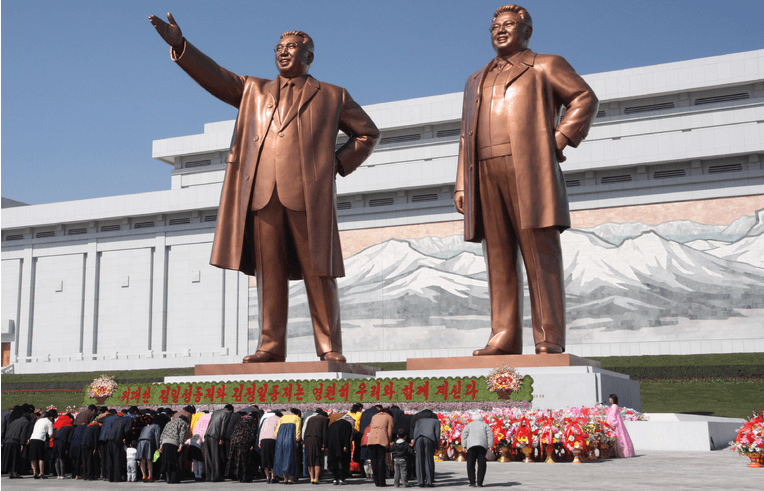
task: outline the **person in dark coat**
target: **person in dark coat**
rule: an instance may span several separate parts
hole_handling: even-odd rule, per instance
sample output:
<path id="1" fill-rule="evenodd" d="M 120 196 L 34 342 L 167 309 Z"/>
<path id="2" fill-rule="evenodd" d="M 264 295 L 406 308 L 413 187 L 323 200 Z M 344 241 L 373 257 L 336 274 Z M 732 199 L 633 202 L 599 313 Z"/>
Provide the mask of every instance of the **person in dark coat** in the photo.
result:
<path id="1" fill-rule="evenodd" d="M 229 446 L 228 464 L 225 473 L 242 483 L 248 483 L 252 481 L 256 470 L 253 457 L 257 443 L 258 418 L 256 413 L 244 417 L 240 417 L 231 435 Z"/>
<path id="2" fill-rule="evenodd" d="M 320 473 L 323 466 L 323 458 L 324 452 L 327 447 L 328 416 L 324 411 L 319 409 L 317 413 L 310 417 L 305 425 L 303 432 L 304 457 L 310 478 L 312 483 L 318 483 L 320 478 Z"/>
<path id="3" fill-rule="evenodd" d="M 74 421 L 74 425 L 77 426 L 81 425 L 86 426 L 90 424 L 94 420 L 96 416 L 97 406 L 92 404 L 85 409 L 79 412 L 76 416 Z"/>
<path id="4" fill-rule="evenodd" d="M 160 429 L 160 434 L 162 430 L 163 431 L 166 424 L 170 422 L 171 418 L 167 414 L 159 411 L 152 421 L 152 424 L 157 424 Z"/>
<path id="5" fill-rule="evenodd" d="M 100 422 L 94 421 L 87 426 L 83 436 L 80 448 L 80 452 L 83 464 L 83 480 L 94 480 L 99 479 L 101 471 L 100 468 L 100 457 L 98 444 L 102 427 Z"/>
<path id="6" fill-rule="evenodd" d="M 227 404 L 224 408 L 214 411 L 211 416 L 209 424 L 205 433 L 203 442 L 205 459 L 205 467 L 206 481 L 211 482 L 219 482 L 224 480 L 225 464 L 226 458 L 225 451 L 225 435 L 230 417 L 233 412 L 233 405 Z"/>
<path id="7" fill-rule="evenodd" d="M 111 482 L 120 482 L 125 481 L 126 473 L 126 454 L 123 449 L 126 439 L 130 437 L 133 420 L 133 418 L 123 416 L 114 412 L 111 416 L 107 417 L 104 421 L 99 440 L 105 442 L 106 452 L 105 459 L 102 455 L 102 461 L 104 473 L 104 478 Z"/>
<path id="8" fill-rule="evenodd" d="M 30 420 L 31 418 L 18 406 L 19 410 L 14 409 L 9 417 L 9 422 L 2 436 L 3 440 L 3 470 L 9 472 L 9 478 L 21 478 L 20 472 L 26 460 L 21 456 L 25 446 L 31 434 L 33 427 Z"/>
<path id="9" fill-rule="evenodd" d="M 81 443 L 88 425 L 79 425 L 73 427 L 72 434 L 69 443 L 69 454 L 72 464 L 72 479 L 80 478 L 81 479 L 83 475 L 82 470 L 82 462 Z"/>
<path id="10" fill-rule="evenodd" d="M 70 425 L 68 426 L 63 426 L 57 430 L 53 438 L 53 452 L 54 466 L 58 479 L 64 479 L 64 474 L 67 466 L 66 464 L 70 458 L 69 451 L 71 438 L 74 427 Z M 66 414 L 62 417 L 69 417 L 70 415 Z"/>
<path id="11" fill-rule="evenodd" d="M 347 484 L 346 480 L 350 474 L 351 450 L 353 439 L 355 421 L 351 415 L 345 415 L 328 426 L 327 433 L 327 463 L 328 467 L 333 473 L 333 484 Z"/>
<path id="12" fill-rule="evenodd" d="M 411 429 L 411 422 L 413 415 L 404 413 L 402 412 L 394 421 L 394 427 L 397 429 L 402 429 L 406 432 L 407 438 L 410 441 L 409 437 Z M 407 476 L 409 481 L 413 481 L 416 477 L 415 468 L 415 456 L 413 452 L 406 456 L 407 462 Z"/>
<path id="13" fill-rule="evenodd" d="M 422 419 L 438 419 L 435 413 L 429 409 L 423 409 L 423 410 L 411 416 L 410 425 L 408 429 L 409 433 L 408 434 L 412 436 L 412 440 L 415 431 L 415 427 L 417 422 Z"/>
<path id="14" fill-rule="evenodd" d="M 418 485 L 421 487 L 425 486 L 434 487 L 434 453 L 440 443 L 440 422 L 436 417 L 435 419 L 429 418 L 421 418 L 416 423 L 414 432 L 412 436 L 414 440 L 415 444 L 417 475 Z"/>
<path id="15" fill-rule="evenodd" d="M 394 483 L 395 487 L 400 487 L 401 483 L 404 487 L 408 487 L 407 468 L 409 457 L 413 455 L 413 442 L 409 442 L 407 438 L 407 431 L 403 428 L 397 429 L 397 438 L 390 448 L 391 456 L 394 466 Z"/>
<path id="16" fill-rule="evenodd" d="M 233 435 L 236 425 L 240 422 L 242 418 L 242 414 L 239 412 L 232 412 L 232 413 L 228 421 L 224 435 L 225 444 L 224 445 L 225 458 L 224 469 L 228 469 L 230 450 L 231 452 L 231 439 Z M 225 474 L 232 479 L 236 479 L 236 477 L 227 473 Z"/>

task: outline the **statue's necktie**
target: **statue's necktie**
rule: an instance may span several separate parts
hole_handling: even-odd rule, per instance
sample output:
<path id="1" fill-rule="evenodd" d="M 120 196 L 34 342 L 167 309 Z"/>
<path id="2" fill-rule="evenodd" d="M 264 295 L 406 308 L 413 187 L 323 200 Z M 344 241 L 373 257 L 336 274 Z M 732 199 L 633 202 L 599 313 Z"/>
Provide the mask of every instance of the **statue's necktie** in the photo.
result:
<path id="1" fill-rule="evenodd" d="M 281 107 L 280 112 L 280 117 L 282 124 L 285 122 L 285 119 L 292 105 L 293 89 L 294 82 L 289 81 L 286 85 L 283 96 L 283 100 L 280 102 Z"/>

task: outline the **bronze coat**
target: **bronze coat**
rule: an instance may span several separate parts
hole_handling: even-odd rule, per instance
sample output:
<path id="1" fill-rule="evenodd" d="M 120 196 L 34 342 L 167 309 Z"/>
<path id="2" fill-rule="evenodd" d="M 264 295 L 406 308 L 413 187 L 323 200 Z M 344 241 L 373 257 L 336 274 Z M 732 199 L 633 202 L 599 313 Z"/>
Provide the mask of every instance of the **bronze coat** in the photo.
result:
<path id="1" fill-rule="evenodd" d="M 555 130 L 563 133 L 575 148 L 585 138 L 596 115 L 598 101 L 593 91 L 563 58 L 553 55 L 538 54 L 526 49 L 511 70 L 506 95 L 511 109 L 507 115 L 505 130 L 509 132 L 516 175 L 522 229 L 558 226 L 562 230 L 570 228 L 570 215 L 563 175 L 555 154 Z M 480 207 L 478 166 L 476 138 L 483 79 L 495 63 L 495 58 L 485 67 L 469 77 L 465 89 L 456 189 L 465 191 L 465 226 L 464 237 L 466 241 L 479 242 L 483 239 L 482 214 Z M 560 123 L 556 125 L 563 105 L 566 110 Z"/>
<path id="2" fill-rule="evenodd" d="M 343 88 L 318 81 L 309 76 L 303 89 L 296 119 L 299 138 L 303 181 L 312 269 L 301 273 L 297 260 L 291 261 L 290 279 L 301 279 L 303 274 L 339 277 L 345 275 L 336 215 L 336 191 L 335 174 L 348 175 L 361 165 L 372 152 L 380 137 L 379 131 L 368 116 Z M 247 219 L 252 191 L 261 149 L 278 103 L 279 87 L 271 80 L 237 75 L 221 67 L 186 41 L 183 53 L 175 58 L 179 66 L 212 95 L 239 109 L 227 162 L 227 169 L 221 195 L 216 232 L 210 261 L 212 265 L 253 275 L 255 268 L 251 240 L 253 236 Z M 339 129 L 351 138 L 335 153 L 335 145 Z"/>

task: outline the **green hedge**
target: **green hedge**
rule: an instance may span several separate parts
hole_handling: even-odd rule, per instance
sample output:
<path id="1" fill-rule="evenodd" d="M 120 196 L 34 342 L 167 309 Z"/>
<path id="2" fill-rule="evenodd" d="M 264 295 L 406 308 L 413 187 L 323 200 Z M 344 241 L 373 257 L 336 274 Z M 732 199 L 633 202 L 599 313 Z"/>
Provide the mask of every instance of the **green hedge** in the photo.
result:
<path id="1" fill-rule="evenodd" d="M 442 377 L 438 378 L 388 378 L 366 379 L 279 381 L 186 383 L 174 384 L 132 384 L 120 383 L 113 395 L 103 403 L 111 406 L 132 405 L 210 404 L 275 403 L 284 404 L 305 403 L 309 404 L 328 403 L 345 403 L 452 402 L 499 401 L 498 395 L 489 391 L 484 377 Z M 525 375 L 521 388 L 510 396 L 511 401 L 532 401 L 533 379 Z M 87 395 L 88 387 L 84 387 L 82 404 L 90 404 L 94 400 Z"/>

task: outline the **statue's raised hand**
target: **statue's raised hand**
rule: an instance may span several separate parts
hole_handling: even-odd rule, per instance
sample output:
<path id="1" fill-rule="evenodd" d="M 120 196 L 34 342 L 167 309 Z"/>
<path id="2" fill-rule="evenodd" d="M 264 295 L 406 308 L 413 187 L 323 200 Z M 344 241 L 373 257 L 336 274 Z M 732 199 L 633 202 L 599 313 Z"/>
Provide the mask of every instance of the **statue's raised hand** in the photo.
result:
<path id="1" fill-rule="evenodd" d="M 178 51 L 182 51 L 183 47 L 183 36 L 180 29 L 171 13 L 167 13 L 169 24 L 154 15 L 149 16 L 149 20 L 156 30 L 166 43 Z"/>

